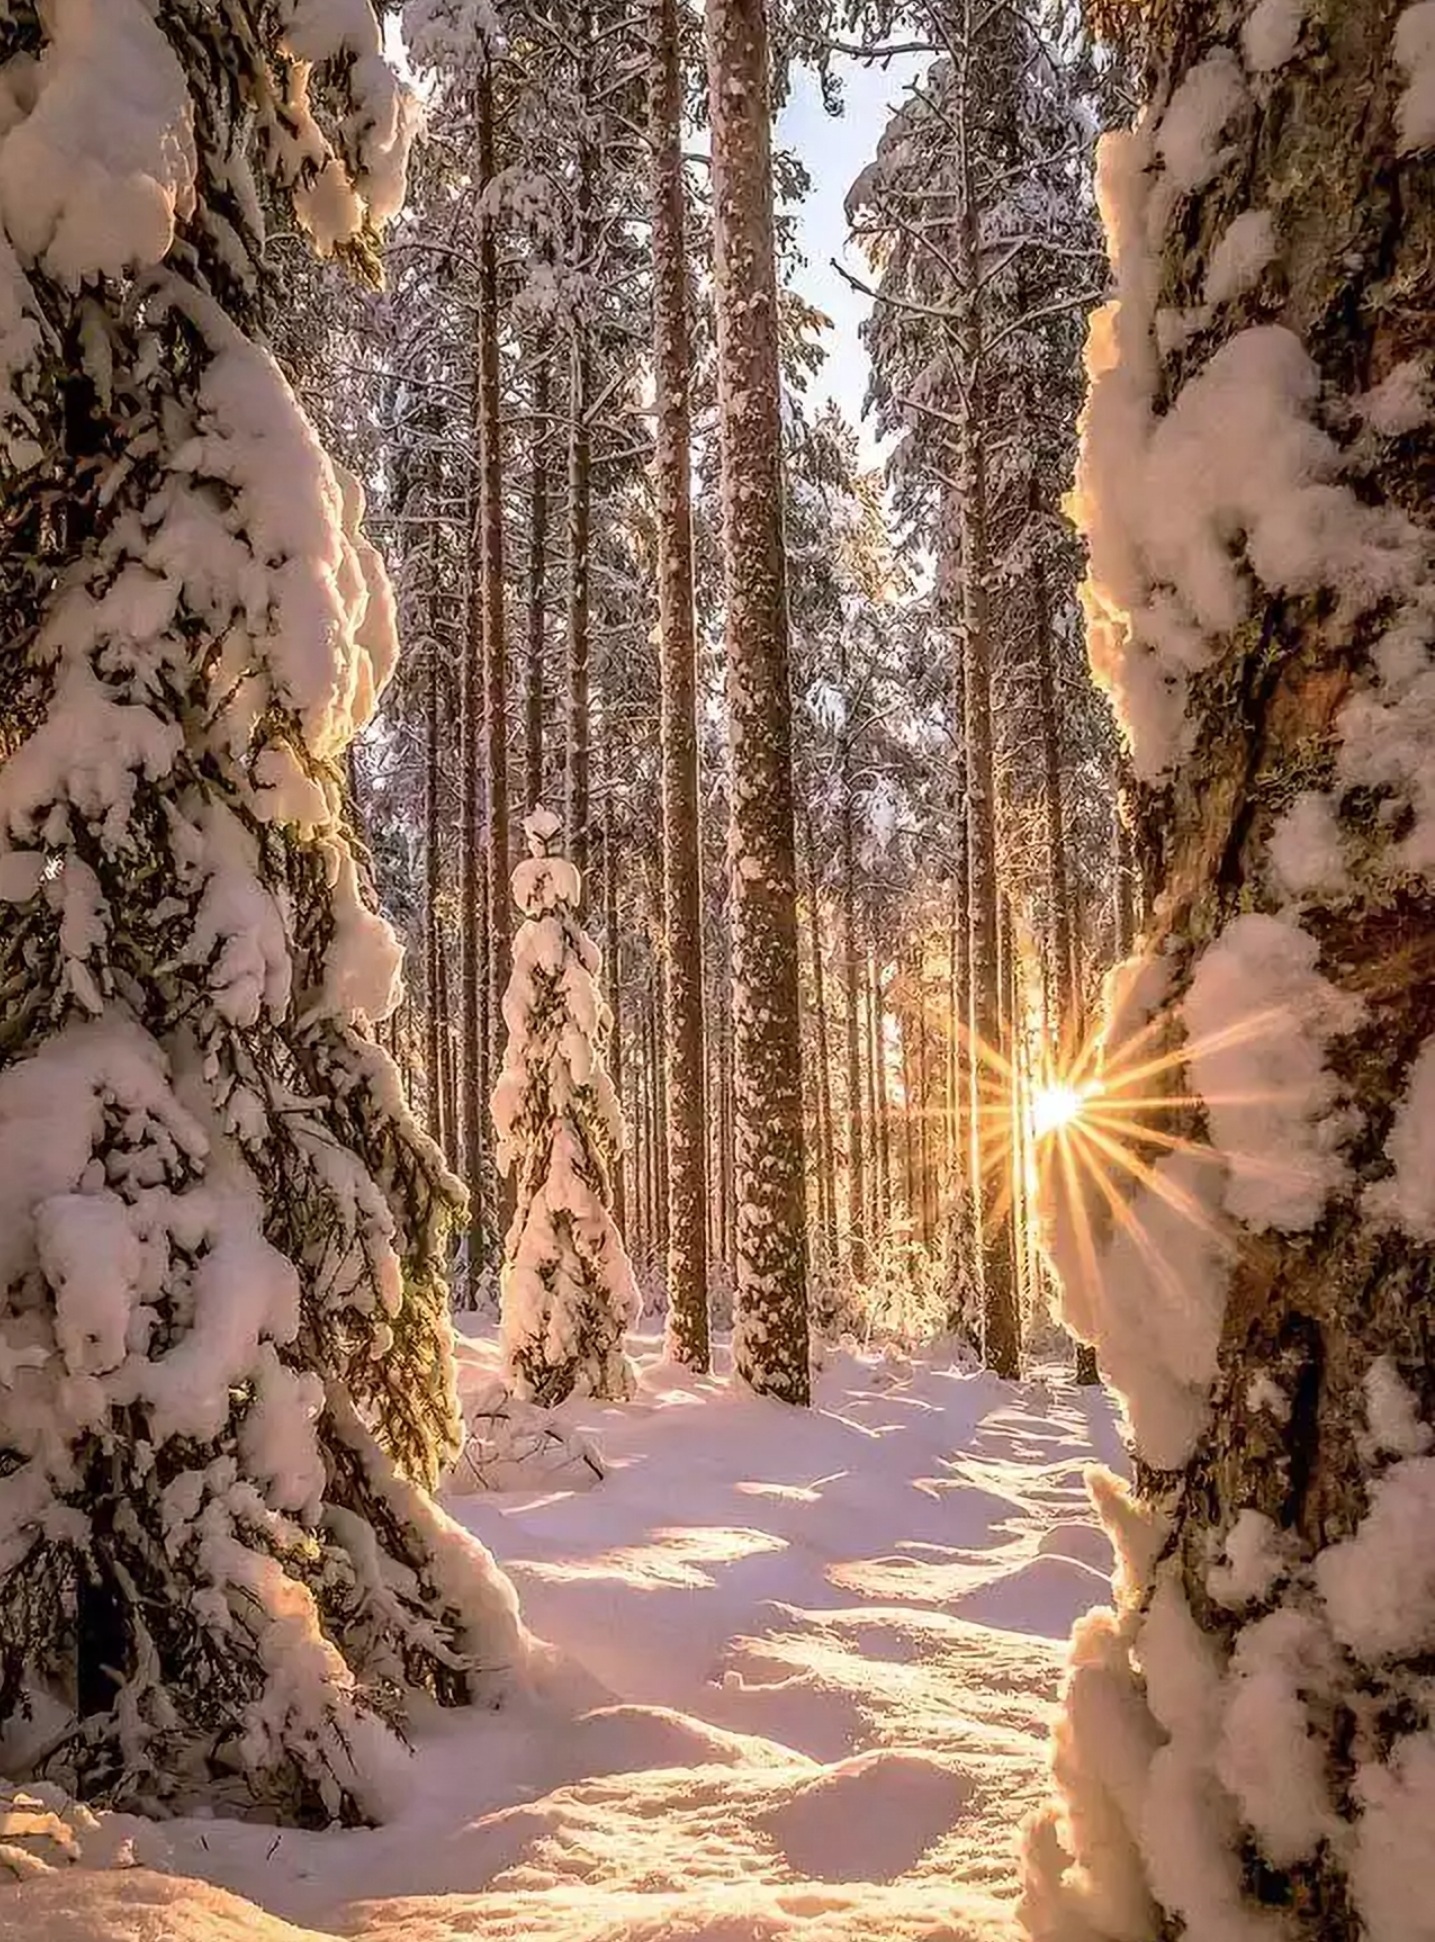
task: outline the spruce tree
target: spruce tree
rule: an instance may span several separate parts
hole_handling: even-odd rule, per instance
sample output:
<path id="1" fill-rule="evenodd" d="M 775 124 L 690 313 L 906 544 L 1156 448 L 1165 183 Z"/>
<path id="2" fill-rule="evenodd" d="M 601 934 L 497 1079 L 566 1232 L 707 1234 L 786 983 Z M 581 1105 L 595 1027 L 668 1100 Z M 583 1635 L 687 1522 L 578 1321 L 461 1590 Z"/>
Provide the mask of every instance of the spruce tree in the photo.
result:
<path id="1" fill-rule="evenodd" d="M 577 920 L 582 881 L 574 865 L 555 851 L 560 819 L 540 806 L 524 820 L 530 855 L 513 870 L 513 898 L 524 919 L 514 939 L 512 972 L 502 1005 L 508 1049 L 493 1101 L 499 1169 L 515 1181 L 517 1202 L 506 1243 L 501 1285 L 503 1342 L 511 1376 L 521 1396 L 544 1405 L 555 1405 L 573 1393 L 620 1400 L 631 1394 L 634 1378 L 622 1344 L 641 1307 L 632 1268 L 611 1213 L 610 1168 L 621 1156 L 624 1136 L 620 1108 L 601 1054 L 612 1020 L 600 993 L 600 954 Z"/>
<path id="2" fill-rule="evenodd" d="M 5 643 L 0 659 L 0 1728 L 43 1694 L 71 1716 L 42 1770 L 81 1793 L 147 1807 L 197 1799 L 304 1821 L 366 1812 L 365 1753 L 413 1687 L 455 1704 L 523 1647 L 510 1588 L 426 1497 L 458 1430 L 442 1255 L 460 1191 L 405 1109 L 396 1072 L 370 1031 L 396 1001 L 400 953 L 370 904 L 344 801 L 344 754 L 392 670 L 396 644 L 388 582 L 360 528 L 361 490 L 328 459 L 260 334 L 271 301 L 256 187 L 324 253 L 371 271 L 380 227 L 401 202 L 410 114 L 369 9 L 275 0 L 39 6 L 16 0 L 0 27 L 8 105 L 0 137 Z"/>

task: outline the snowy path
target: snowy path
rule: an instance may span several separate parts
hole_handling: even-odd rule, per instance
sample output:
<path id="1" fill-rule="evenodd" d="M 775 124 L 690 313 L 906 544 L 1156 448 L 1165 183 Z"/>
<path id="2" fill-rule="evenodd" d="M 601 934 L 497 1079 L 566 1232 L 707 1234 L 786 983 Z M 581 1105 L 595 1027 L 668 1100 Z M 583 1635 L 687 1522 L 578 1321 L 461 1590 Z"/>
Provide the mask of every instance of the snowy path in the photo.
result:
<path id="1" fill-rule="evenodd" d="M 515 1576 L 530 1626 L 587 1670 L 500 1716 L 445 1716 L 425 1738 L 392 1823 L 373 1833 L 302 1835 L 192 1823 L 138 1834 L 140 1860 L 223 1884 L 288 1920 L 268 1921 L 205 1890 L 159 1917 L 167 1942 L 220 1942 L 222 1907 L 250 1922 L 232 1933 L 277 1942 L 315 1931 L 409 1942 L 522 1937 L 528 1942 L 640 1942 L 644 1938 L 984 1937 L 1005 1928 L 1020 1821 L 1041 1790 L 1048 1711 L 1071 1618 L 1105 1596 L 1109 1551 L 1087 1508 L 1081 1472 L 1092 1459 L 1121 1460 L 1106 1400 L 1066 1385 L 1014 1387 L 991 1378 L 840 1356 L 822 1378 L 818 1408 L 807 1416 L 648 1364 L 637 1404 L 579 1415 L 602 1445 L 609 1474 L 594 1490 L 455 1497 L 451 1505 Z M 119 1942 L 148 1936 L 142 1902 L 175 1892 L 149 1875 L 66 1874 L 0 1894 L 0 1942 Z M 474 1346 L 465 1375 L 482 1380 L 490 1351 Z"/>

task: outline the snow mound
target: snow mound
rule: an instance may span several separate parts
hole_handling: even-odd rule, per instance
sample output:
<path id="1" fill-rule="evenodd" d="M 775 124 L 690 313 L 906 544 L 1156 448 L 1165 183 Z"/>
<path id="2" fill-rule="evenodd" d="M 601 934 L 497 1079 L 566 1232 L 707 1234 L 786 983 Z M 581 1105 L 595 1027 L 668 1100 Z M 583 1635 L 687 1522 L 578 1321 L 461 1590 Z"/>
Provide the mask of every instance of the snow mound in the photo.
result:
<path id="1" fill-rule="evenodd" d="M 72 1870 L 30 1883 L 23 1898 L 0 1899 L 0 1942 L 109 1942 L 215 1942 L 330 1942 L 313 1930 L 297 1928 L 220 1889 L 193 1880 L 172 1878 L 145 1870 L 123 1872 Z"/>
<path id="2" fill-rule="evenodd" d="M 1035 1557 L 962 1599 L 961 1616 L 986 1626 L 1055 1639 L 1066 1639 L 1075 1620 L 1094 1605 L 1105 1601 L 1109 1583 L 1108 1574 L 1062 1554 Z"/>
<path id="3" fill-rule="evenodd" d="M 1098 1525 L 1086 1522 L 1063 1522 L 1054 1525 L 1044 1532 L 1038 1543 L 1038 1553 L 1072 1560 L 1109 1577 L 1114 1565 L 1114 1555 L 1110 1539 Z"/>
<path id="4" fill-rule="evenodd" d="M 790 1766 L 802 1756 L 754 1736 L 727 1731 L 670 1708 L 620 1704 L 598 1708 L 580 1717 L 565 1739 L 564 1753 L 573 1778 L 721 1766 Z"/>
<path id="5" fill-rule="evenodd" d="M 464 1408 L 466 1439 L 446 1481 L 446 1488 L 459 1495 L 480 1491 L 514 1491 L 558 1487 L 568 1490 L 587 1490 L 604 1478 L 604 1466 L 595 1440 L 546 1409 L 525 1401 L 500 1381 L 483 1388 Z"/>
<path id="6" fill-rule="evenodd" d="M 910 1871 L 928 1850 L 951 1829 L 971 1798 L 970 1779 L 927 1755 L 899 1750 L 860 1754 L 825 1771 L 757 1821 L 780 1848 L 794 1872 L 814 1880 L 890 1882 Z"/>

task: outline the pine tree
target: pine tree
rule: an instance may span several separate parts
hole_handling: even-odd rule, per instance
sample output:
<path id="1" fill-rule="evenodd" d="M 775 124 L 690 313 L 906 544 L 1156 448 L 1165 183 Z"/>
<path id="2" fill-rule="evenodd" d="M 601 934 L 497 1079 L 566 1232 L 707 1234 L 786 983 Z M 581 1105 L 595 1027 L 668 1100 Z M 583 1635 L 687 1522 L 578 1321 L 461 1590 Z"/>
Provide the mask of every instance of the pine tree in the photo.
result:
<path id="1" fill-rule="evenodd" d="M 1434 985 L 1435 821 L 1427 711 L 1435 673 L 1435 542 L 1428 485 L 1435 448 L 1428 362 L 1435 215 L 1430 12 L 1389 0 L 1226 9 L 1175 0 L 1148 12 L 1150 107 L 1137 127 L 1103 142 L 1098 183 L 1115 262 L 1116 298 L 1093 319 L 1077 509 L 1091 549 L 1086 601 L 1093 663 L 1115 697 L 1129 745 L 1150 906 L 1146 934 L 1111 992 L 1091 1136 L 1078 1118 L 1052 1168 L 1055 1231 L 1068 1311 L 1126 1398 L 1139 1459 L 1134 1499 L 1110 1478 L 1096 1485 L 1122 1558 L 1116 1608 L 1079 1624 L 1054 1759 L 1059 1800 L 1032 1835 L 1024 1921 L 1042 1939 L 1171 1935 L 1409 1942 L 1430 1931 L 1428 1854 L 1435 1795 L 1435 1591 L 1429 1556 L 1435 1477 Z"/>
<path id="2" fill-rule="evenodd" d="M 513 898 L 524 919 L 514 939 L 512 970 L 502 1009 L 508 1037 L 504 1066 L 492 1100 L 500 1170 L 516 1184 L 517 1205 L 506 1243 L 502 1279 L 502 1324 L 505 1355 L 516 1387 L 526 1399 L 550 1406 L 575 1393 L 622 1400 L 632 1392 L 632 1372 L 622 1344 L 641 1307 L 629 1259 L 611 1213 L 610 1169 L 621 1154 L 624 1136 L 620 1108 L 601 1055 L 611 1022 L 599 985 L 600 955 L 577 921 L 582 887 L 576 867 L 554 851 L 560 820 L 541 806 L 524 820 L 530 855 L 513 870 Z"/>
<path id="3" fill-rule="evenodd" d="M 675 1359 L 700 1371 L 709 1366 L 706 1218 L 707 1185 L 702 933 L 700 923 L 700 812 L 697 736 L 691 485 L 691 392 L 693 360 L 685 241 L 687 193 L 682 160 L 682 67 L 677 0 L 653 0 L 650 27 L 653 54 L 650 93 L 654 275 L 654 333 L 657 410 L 655 481 L 660 619 L 664 840 L 664 1013 L 666 1028 L 669 1185 L 668 1335 Z"/>
<path id="4" fill-rule="evenodd" d="M 414 1686 L 456 1703 L 523 1649 L 511 1591 L 425 1497 L 458 1430 L 442 1246 L 460 1191 L 404 1108 L 395 1068 L 371 1035 L 397 998 L 398 947 L 365 898 L 365 864 L 345 821 L 343 756 L 394 665 L 393 599 L 360 525 L 362 493 L 325 455 L 257 330 L 271 290 L 250 182 L 258 176 L 322 251 L 371 269 L 379 226 L 402 200 L 409 113 L 370 12 L 243 0 L 215 10 L 115 0 L 80 12 L 16 4 L 1 29 L 6 58 L 33 60 L 27 104 L 0 136 L 6 306 L 6 535 L 0 569 L 9 626 L 0 679 L 0 1373 L 0 1725 L 44 1687 L 76 1716 L 45 1772 L 80 1791 L 147 1806 L 196 1799 L 304 1820 L 366 1811 L 365 1749 Z"/>
<path id="5" fill-rule="evenodd" d="M 799 959 L 781 461 L 780 394 L 769 115 L 770 77 L 764 0 L 707 0 L 707 29 L 712 136 L 726 590 L 728 701 L 733 759 L 732 868 L 736 1137 L 737 1267 L 734 1360 L 739 1376 L 759 1390 L 804 1405 L 810 1397 L 804 1139 L 798 976 Z"/>

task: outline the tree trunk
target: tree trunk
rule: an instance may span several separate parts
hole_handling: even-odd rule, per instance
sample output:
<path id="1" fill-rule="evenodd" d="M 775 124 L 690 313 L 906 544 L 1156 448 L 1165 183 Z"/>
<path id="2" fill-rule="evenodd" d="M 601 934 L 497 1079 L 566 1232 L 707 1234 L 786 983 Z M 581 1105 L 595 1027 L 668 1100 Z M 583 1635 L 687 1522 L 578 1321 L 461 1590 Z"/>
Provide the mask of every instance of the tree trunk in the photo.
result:
<path id="1" fill-rule="evenodd" d="M 991 1369 L 1009 1378 L 1018 1374 L 1019 1352 L 1010 1223 L 1004 1216 L 1003 1155 L 999 1127 L 1006 1108 L 999 1081 L 982 1068 L 981 1047 L 1000 1057 L 999 903 L 992 720 L 985 377 L 985 332 L 979 268 L 980 212 L 970 124 L 975 111 L 974 18 L 977 0 L 961 0 L 961 32 L 955 44 L 958 75 L 955 136 L 962 208 L 954 231 L 962 303 L 957 334 L 964 371 L 963 406 L 959 419 L 961 489 L 959 499 L 963 642 L 962 690 L 964 706 L 970 915 L 968 969 L 971 1009 L 971 1122 L 972 1176 L 981 1270 L 984 1356 Z"/>
<path id="2" fill-rule="evenodd" d="M 437 986 L 441 1026 L 439 1043 L 441 1111 L 445 1150 L 456 1171 L 461 1163 L 460 1140 L 461 1117 L 458 1100 L 458 1063 L 455 1027 L 448 967 L 449 958 L 440 933 L 440 946 L 437 967 Z"/>
<path id="3" fill-rule="evenodd" d="M 893 1204 L 890 1144 L 890 1092 L 887 1072 L 885 1014 L 878 954 L 875 943 L 869 944 L 867 961 L 870 1023 L 869 1076 L 874 1153 L 873 1232 L 881 1234 L 890 1223 Z"/>
<path id="4" fill-rule="evenodd" d="M 866 1232 L 875 1238 L 882 1232 L 883 1212 L 881 1201 L 878 1133 L 879 1111 L 878 1078 L 878 1037 L 875 995 L 868 957 L 864 950 L 859 967 L 860 982 L 858 995 L 863 1043 L 861 1081 L 865 1097 L 864 1171 L 866 1176 L 866 1191 L 863 1204 L 863 1219 Z"/>
<path id="5" fill-rule="evenodd" d="M 848 1195 L 848 1280 L 854 1289 L 863 1285 L 869 1274 L 863 1112 L 862 1108 L 860 992 L 861 968 L 858 937 L 854 817 L 849 757 L 844 736 L 841 786 L 840 835 L 842 880 L 841 891 L 841 925 L 846 1028 Z"/>
<path id="6" fill-rule="evenodd" d="M 614 785 L 611 775 L 605 781 L 603 816 L 604 935 L 607 1002 L 612 1018 L 607 1053 L 608 1069 L 616 1097 L 623 1100 L 624 1057 L 622 955 L 619 921 L 619 862 L 615 836 Z M 626 1150 L 613 1155 L 612 1214 L 620 1234 L 627 1235 Z M 629 1117 L 625 1147 L 631 1144 L 633 1121 Z"/>
<path id="7" fill-rule="evenodd" d="M 426 1129 L 435 1143 L 444 1144 L 440 1032 L 447 1027 L 439 1003 L 440 911 L 442 880 L 442 783 L 440 753 L 440 710 L 441 688 L 437 639 L 429 635 L 425 673 L 424 898 L 423 911 L 425 1028 L 424 1057 L 426 1080 Z"/>
<path id="8" fill-rule="evenodd" d="M 1075 504 L 1092 543 L 1092 648 L 1124 716 L 1135 774 L 1137 839 L 1158 893 L 1102 1074 L 1103 1124 L 1139 1171 L 1091 1165 L 1095 1216 L 1070 1184 L 1056 1198 L 1068 1299 L 1133 1413 L 1140 1500 L 1112 1512 L 1128 1533 L 1118 1612 L 1087 1620 L 1058 1744 L 1066 1808 L 1033 1833 L 1024 1913 L 1029 1933 L 1281 1937 L 1287 1942 L 1411 1942 L 1430 1931 L 1432 1598 L 1429 1547 L 1435 1380 L 1435 1232 L 1430 1185 L 1435 1032 L 1430 747 L 1416 695 L 1429 689 L 1435 441 L 1428 401 L 1408 389 L 1429 354 L 1435 258 L 1428 88 L 1401 0 L 1247 13 L 1241 37 L 1214 5 L 1167 0 L 1148 11 L 1153 118 L 1102 148 L 1118 303 L 1093 321 L 1093 383 Z M 1158 339 L 1156 321 L 1208 301 L 1216 247 L 1252 212 L 1272 217 L 1277 267 L 1235 285 L 1192 340 Z M 1122 413 L 1123 512 L 1110 518 L 1110 403 Z M 1182 544 L 1147 585 L 1143 544 L 1158 522 Z M 1170 719 L 1145 707 L 1154 677 L 1169 680 Z M 1180 144 L 1191 125 L 1207 131 L 1195 155 Z"/>
<path id="9" fill-rule="evenodd" d="M 721 1221 L 720 1258 L 730 1273 L 734 1270 L 736 1245 L 736 1221 L 734 1201 L 734 1122 L 731 1015 L 728 1006 L 723 1006 L 719 1027 L 718 1173 Z"/>
<path id="10" fill-rule="evenodd" d="M 534 375 L 532 399 L 534 419 L 532 428 L 525 705 L 525 794 L 529 810 L 544 803 L 545 652 L 547 584 L 548 500 L 548 418 L 551 396 L 551 361 L 546 344 L 538 358 Z"/>
<path id="11" fill-rule="evenodd" d="M 663 819 L 664 1014 L 667 1038 L 667 1105 L 669 1346 L 674 1359 L 696 1371 L 709 1369 L 705 1059 L 703 1032 L 703 964 L 700 898 L 700 827 L 692 541 L 690 384 L 692 372 L 685 235 L 685 188 L 682 157 L 682 83 L 677 0 L 652 0 L 649 116 L 652 162 L 654 364 L 657 408 L 654 478 L 657 520 Z"/>
<path id="12" fill-rule="evenodd" d="M 804 806 L 804 832 L 808 874 L 810 948 L 813 970 L 814 1014 L 817 1060 L 816 1087 L 816 1122 L 818 1153 L 818 1206 L 826 1275 L 834 1276 L 837 1266 L 836 1170 L 831 1081 L 831 1063 L 822 932 L 822 912 L 810 810 Z"/>
<path id="13" fill-rule="evenodd" d="M 485 679 L 488 818 L 487 897 L 487 1026 L 483 1049 L 492 1069 L 497 1069 L 502 1052 L 497 1040 L 510 970 L 511 926 L 507 768 L 507 669 L 504 584 L 503 486 L 497 249 L 494 217 L 482 207 L 478 223 L 479 263 L 477 320 L 480 465 L 480 578 Z M 495 175 L 492 63 L 486 59 L 479 71 L 478 94 L 479 189 L 481 196 Z M 512 1209 L 516 1180 L 511 1172 L 497 1190 L 499 1229 Z M 487 1083 L 480 1108 L 487 1108 Z"/>
<path id="14" fill-rule="evenodd" d="M 458 842 L 461 966 L 459 1117 L 462 1132 L 456 1150 L 468 1196 L 466 1300 L 471 1302 L 487 1240 L 483 1225 L 487 1098 L 484 1090 L 487 957 L 483 939 L 487 928 L 482 889 L 482 833 L 480 827 L 480 783 L 483 765 L 483 610 L 480 494 L 475 493 L 473 512 L 464 652 L 460 678 L 460 804 Z M 474 370 L 473 429 L 479 432 L 481 379 Z"/>
<path id="15" fill-rule="evenodd" d="M 787 608 L 786 601 L 778 332 L 770 142 L 770 83 L 765 0 L 707 0 L 721 454 L 723 478 L 728 696 L 733 770 L 731 843 L 735 1053 L 737 1240 L 733 1365 L 754 1389 L 800 1405 L 810 1400 L 805 1214 L 805 1174 Z"/>
<path id="16" fill-rule="evenodd" d="M 570 857 L 586 877 L 590 844 L 590 626 L 591 432 L 589 421 L 590 354 L 585 316 L 576 317 L 570 357 L 569 408 L 567 644 L 567 817 Z M 573 229 L 573 267 L 581 273 L 591 270 L 593 215 L 593 152 L 585 120 L 579 134 Z M 592 89 L 592 9 L 582 6 L 576 32 L 580 55 L 579 96 L 585 118 Z"/>

